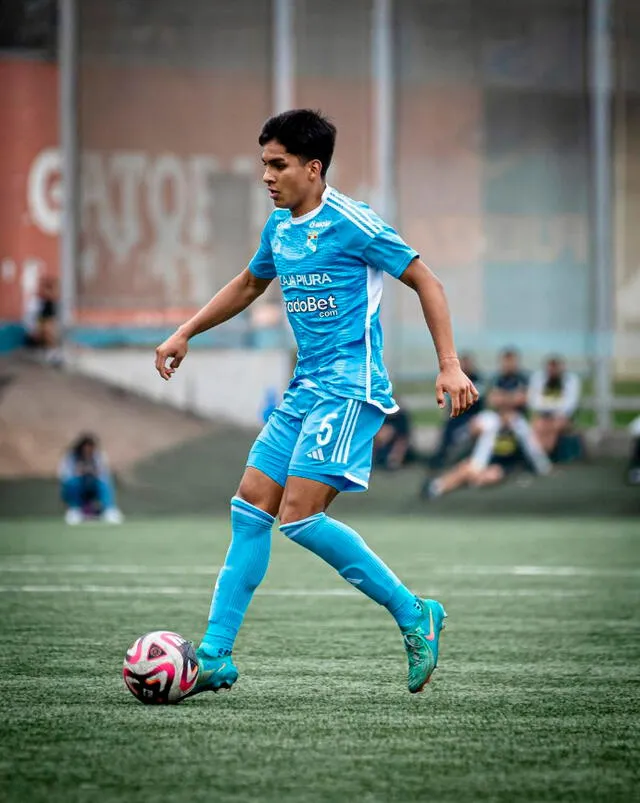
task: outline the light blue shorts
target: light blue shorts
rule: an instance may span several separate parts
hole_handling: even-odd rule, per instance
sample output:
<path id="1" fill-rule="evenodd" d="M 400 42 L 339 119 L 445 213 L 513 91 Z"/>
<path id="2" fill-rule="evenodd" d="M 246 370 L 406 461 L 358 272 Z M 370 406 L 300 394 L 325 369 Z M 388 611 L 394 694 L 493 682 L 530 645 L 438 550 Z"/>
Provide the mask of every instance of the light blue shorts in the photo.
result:
<path id="1" fill-rule="evenodd" d="M 288 476 L 304 477 L 330 485 L 340 491 L 363 491 L 367 489 L 371 470 L 373 440 L 385 418 L 385 414 L 376 407 L 363 401 L 327 395 L 317 390 L 299 386 L 286 392 L 282 403 L 272 413 L 249 453 L 247 466 L 256 468 L 284 487 Z"/>

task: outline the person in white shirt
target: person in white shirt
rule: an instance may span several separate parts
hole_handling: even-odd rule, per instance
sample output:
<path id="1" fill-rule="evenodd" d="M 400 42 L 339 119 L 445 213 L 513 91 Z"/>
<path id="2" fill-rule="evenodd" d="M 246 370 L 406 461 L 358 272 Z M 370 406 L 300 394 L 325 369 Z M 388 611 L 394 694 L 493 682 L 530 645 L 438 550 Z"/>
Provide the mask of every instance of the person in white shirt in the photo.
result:
<path id="1" fill-rule="evenodd" d="M 547 454 L 552 454 L 561 435 L 568 430 L 579 405 L 581 390 L 581 384 L 578 375 L 567 370 L 563 358 L 559 356 L 552 356 L 547 360 L 544 368 L 532 375 L 529 385 L 527 403 L 532 416 L 532 429 L 539 443 Z"/>

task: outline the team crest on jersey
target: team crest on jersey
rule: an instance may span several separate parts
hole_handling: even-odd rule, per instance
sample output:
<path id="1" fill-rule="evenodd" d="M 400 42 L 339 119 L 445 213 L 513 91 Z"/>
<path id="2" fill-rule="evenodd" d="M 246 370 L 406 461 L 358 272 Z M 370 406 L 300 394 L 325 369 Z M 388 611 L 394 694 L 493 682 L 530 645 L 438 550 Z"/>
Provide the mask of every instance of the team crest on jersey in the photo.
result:
<path id="1" fill-rule="evenodd" d="M 306 244 L 307 248 L 314 253 L 317 251 L 318 239 L 318 231 L 310 231 L 307 235 L 307 239 Z"/>

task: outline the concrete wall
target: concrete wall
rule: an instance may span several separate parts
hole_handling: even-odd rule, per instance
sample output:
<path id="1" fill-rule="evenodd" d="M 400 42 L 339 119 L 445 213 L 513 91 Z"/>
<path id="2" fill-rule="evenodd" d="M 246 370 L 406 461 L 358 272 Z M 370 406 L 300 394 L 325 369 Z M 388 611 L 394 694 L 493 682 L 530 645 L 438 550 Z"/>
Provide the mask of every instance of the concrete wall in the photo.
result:
<path id="1" fill-rule="evenodd" d="M 176 374 L 168 383 L 159 378 L 154 366 L 154 355 L 152 349 L 109 349 L 91 350 L 77 351 L 71 358 L 71 363 L 78 372 L 140 394 L 213 419 L 222 418 L 244 426 L 256 426 L 262 423 L 261 414 L 269 388 L 276 389 L 278 402 L 290 376 L 290 359 L 288 353 L 278 350 L 191 350 Z"/>

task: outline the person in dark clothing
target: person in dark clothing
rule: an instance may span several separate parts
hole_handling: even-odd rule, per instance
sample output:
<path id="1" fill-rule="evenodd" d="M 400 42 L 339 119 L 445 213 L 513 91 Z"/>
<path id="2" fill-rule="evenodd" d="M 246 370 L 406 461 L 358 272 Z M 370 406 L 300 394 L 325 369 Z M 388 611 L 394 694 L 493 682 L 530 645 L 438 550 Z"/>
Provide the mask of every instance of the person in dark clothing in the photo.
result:
<path id="1" fill-rule="evenodd" d="M 629 429 L 632 439 L 631 446 L 631 450 L 629 462 L 627 469 L 627 482 L 631 485 L 640 485 L 640 415 L 630 423 Z"/>
<path id="2" fill-rule="evenodd" d="M 520 357 L 518 351 L 514 348 L 509 347 L 502 350 L 499 357 L 499 369 L 491 384 L 488 401 L 490 407 L 502 412 L 509 411 L 525 414 L 527 406 L 527 393 L 529 382 L 528 374 L 520 367 Z"/>
<path id="3" fill-rule="evenodd" d="M 488 409 L 479 412 L 468 426 L 470 436 L 476 439 L 471 455 L 435 479 L 427 478 L 420 491 L 422 498 L 429 499 L 451 492 L 463 486 L 483 487 L 499 483 L 511 472 L 520 467 L 527 467 L 539 475 L 549 474 L 552 465 L 532 431 L 525 417 L 527 406 L 528 376 L 520 367 L 518 352 L 512 348 L 502 350 L 499 359 L 499 370 L 492 382 L 487 397 Z"/>
<path id="4" fill-rule="evenodd" d="M 56 278 L 51 276 L 43 276 L 39 282 L 37 293 L 30 298 L 27 303 L 24 316 L 25 340 L 25 345 L 32 348 L 53 349 L 59 344 L 58 317 L 58 283 Z"/>
<path id="5" fill-rule="evenodd" d="M 411 445 L 411 421 L 408 412 L 402 407 L 395 412 L 387 415 L 381 428 L 374 439 L 373 456 L 374 465 L 389 470 L 395 470 L 408 463 L 415 457 Z"/>
<path id="6" fill-rule="evenodd" d="M 442 428 L 439 444 L 436 450 L 429 460 L 430 467 L 437 470 L 441 468 L 446 464 L 451 452 L 462 444 L 465 440 L 470 440 L 477 435 L 471 425 L 476 416 L 484 409 L 483 386 L 483 377 L 476 367 L 475 360 L 472 354 L 466 353 L 460 356 L 460 367 L 472 381 L 480 394 L 479 400 L 463 413 L 455 418 L 451 418 L 447 409 L 447 417 Z"/>

